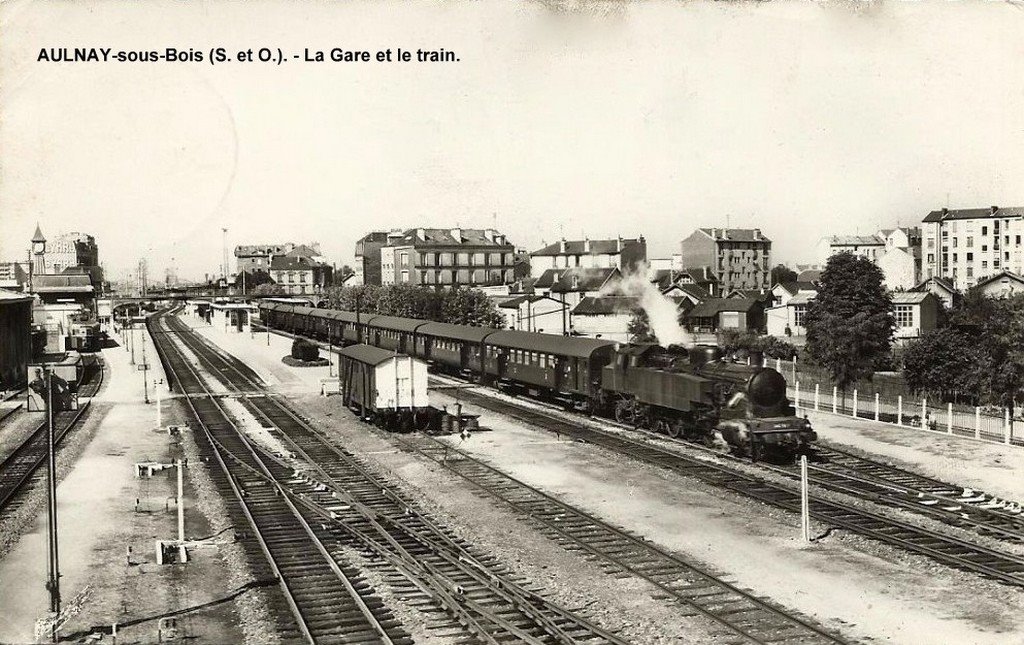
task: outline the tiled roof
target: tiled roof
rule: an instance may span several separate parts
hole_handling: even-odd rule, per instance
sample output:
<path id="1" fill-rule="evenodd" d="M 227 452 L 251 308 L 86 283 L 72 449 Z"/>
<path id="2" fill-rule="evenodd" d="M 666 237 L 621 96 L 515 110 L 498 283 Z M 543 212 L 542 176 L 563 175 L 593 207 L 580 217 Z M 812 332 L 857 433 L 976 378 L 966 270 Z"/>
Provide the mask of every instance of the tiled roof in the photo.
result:
<path id="1" fill-rule="evenodd" d="M 305 256 L 297 256 L 283 255 L 281 256 L 274 256 L 271 261 L 270 269 L 275 271 L 284 270 L 290 270 L 307 271 L 319 266 L 321 264 Z"/>
<path id="2" fill-rule="evenodd" d="M 546 246 L 532 253 L 533 256 L 582 255 L 612 254 L 621 253 L 624 247 L 646 243 L 641 239 L 623 239 L 589 240 L 589 250 L 586 250 L 587 240 L 560 241 Z M 564 241 L 565 251 L 560 249 Z"/>
<path id="3" fill-rule="evenodd" d="M 751 242 L 771 242 L 759 229 L 735 229 L 701 228 L 700 231 L 713 238 L 732 241 Z"/>
<path id="4" fill-rule="evenodd" d="M 456 239 L 453 234 L 453 229 L 429 228 L 418 229 L 414 228 L 405 231 L 402 236 L 391 241 L 392 246 L 412 245 L 417 247 L 432 246 L 456 246 L 460 245 L 475 246 L 490 246 L 501 248 L 513 246 L 506 240 L 501 243 L 496 242 L 487 235 L 488 230 L 480 229 L 459 229 L 460 239 Z M 496 235 L 500 238 L 505 238 L 502 234 L 491 230 L 492 236 Z"/>
<path id="5" fill-rule="evenodd" d="M 312 258 L 320 256 L 319 252 L 309 246 L 300 244 L 287 253 L 288 256 L 295 257 L 307 257 Z"/>
<path id="6" fill-rule="evenodd" d="M 551 287 L 551 291 L 559 293 L 582 291 L 598 291 L 614 276 L 619 275 L 618 268 L 588 268 L 574 267 L 563 271 L 560 275 L 558 281 Z"/>
<path id="7" fill-rule="evenodd" d="M 791 298 L 786 305 L 795 305 L 806 304 L 815 299 L 817 292 L 807 292 L 799 293 Z"/>
<path id="8" fill-rule="evenodd" d="M 1000 208 L 996 206 L 986 208 L 958 209 L 943 209 L 931 211 L 923 220 L 925 222 L 934 222 L 951 220 L 970 219 L 1005 218 L 1024 217 L 1024 207 Z"/>
<path id="9" fill-rule="evenodd" d="M 946 290 L 951 293 L 956 293 L 956 289 L 952 282 L 951 282 L 946 278 L 939 276 L 933 276 L 923 281 L 911 290 L 916 291 L 923 291 L 928 290 L 929 283 L 933 282 L 944 288 Z"/>
<path id="10" fill-rule="evenodd" d="M 1003 271 L 977 283 L 977 286 L 980 287 L 1004 278 L 1024 284 L 1024 277 L 1009 271 Z"/>
<path id="11" fill-rule="evenodd" d="M 875 235 L 866 236 L 852 235 L 831 236 L 830 241 L 830 246 L 885 246 L 885 241 Z"/>
<path id="12" fill-rule="evenodd" d="M 38 275 L 33 277 L 32 284 L 32 288 L 34 292 L 48 293 L 53 292 L 76 292 L 81 293 L 94 291 L 90 276 L 85 274 L 61 274 L 59 275 Z"/>
<path id="13" fill-rule="evenodd" d="M 575 315 L 609 315 L 619 313 L 627 313 L 636 310 L 639 305 L 639 299 L 635 297 L 619 296 L 600 296 L 598 297 L 585 297 L 580 302 L 571 312 Z"/>
<path id="14" fill-rule="evenodd" d="M 908 291 L 906 292 L 896 292 L 891 295 L 891 300 L 894 305 L 899 304 L 918 304 L 933 294 L 926 292 Z"/>
<path id="15" fill-rule="evenodd" d="M 0 289 L 0 303 L 7 304 L 18 302 L 25 302 L 33 300 L 31 296 L 26 294 Z"/>
<path id="16" fill-rule="evenodd" d="M 712 317 L 723 311 L 738 312 L 748 312 L 758 306 L 763 306 L 763 302 L 759 300 L 743 298 L 711 298 L 694 306 L 687 315 L 687 317 L 694 318 Z"/>
<path id="17" fill-rule="evenodd" d="M 677 289 L 699 301 L 702 301 L 710 298 L 710 294 L 704 289 L 696 284 L 680 283 L 676 283 L 664 291 L 668 291 Z"/>
<path id="18" fill-rule="evenodd" d="M 550 288 L 556 283 L 562 271 L 567 269 L 548 269 L 543 272 L 540 277 L 534 280 L 533 284 L 530 286 L 533 288 Z"/>

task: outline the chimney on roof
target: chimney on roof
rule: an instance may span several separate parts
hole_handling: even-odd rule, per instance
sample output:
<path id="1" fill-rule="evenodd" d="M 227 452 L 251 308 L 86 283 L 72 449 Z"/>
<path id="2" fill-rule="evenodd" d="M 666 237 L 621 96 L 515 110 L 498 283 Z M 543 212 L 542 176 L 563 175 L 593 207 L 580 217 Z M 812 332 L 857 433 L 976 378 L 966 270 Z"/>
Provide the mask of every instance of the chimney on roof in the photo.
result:
<path id="1" fill-rule="evenodd" d="M 564 254 L 566 251 L 566 242 L 565 238 L 562 238 L 559 242 L 559 252 Z"/>
<path id="2" fill-rule="evenodd" d="M 947 215 L 949 211 L 947 207 L 943 207 L 941 210 L 941 213 L 943 217 Z"/>
<path id="3" fill-rule="evenodd" d="M 451 228 L 450 233 L 451 235 L 457 242 L 462 243 L 462 231 L 461 227 Z"/>
<path id="4" fill-rule="evenodd" d="M 756 241 L 761 239 L 761 233 L 760 229 L 755 228 L 753 231 L 753 237 Z"/>
<path id="5" fill-rule="evenodd" d="M 590 253 L 591 249 L 591 244 L 589 238 L 585 237 L 583 247 L 584 253 Z"/>
<path id="6" fill-rule="evenodd" d="M 425 229 L 421 228 L 417 228 L 416 231 L 416 237 L 420 240 L 425 241 Z"/>
<path id="7" fill-rule="evenodd" d="M 995 205 L 991 205 L 993 206 L 990 206 L 991 214 L 994 215 L 996 214 L 999 209 L 999 207 Z"/>
<path id="8" fill-rule="evenodd" d="M 574 290 L 578 289 L 579 287 L 579 276 L 578 274 L 574 274 L 572 278 L 572 285 Z"/>
<path id="9" fill-rule="evenodd" d="M 623 240 L 621 236 L 622 235 L 618 236 L 617 235 L 616 246 L 616 252 L 621 252 L 623 247 Z"/>

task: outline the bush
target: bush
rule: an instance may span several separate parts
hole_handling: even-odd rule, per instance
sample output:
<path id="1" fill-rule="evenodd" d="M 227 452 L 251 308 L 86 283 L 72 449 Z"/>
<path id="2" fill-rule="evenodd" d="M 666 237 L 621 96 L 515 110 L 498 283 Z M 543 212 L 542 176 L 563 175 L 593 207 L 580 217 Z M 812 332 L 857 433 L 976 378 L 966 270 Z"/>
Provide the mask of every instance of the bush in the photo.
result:
<path id="1" fill-rule="evenodd" d="M 292 342 L 291 355 L 292 358 L 303 361 L 313 361 L 319 359 L 319 348 L 313 343 L 305 339 L 297 338 Z"/>

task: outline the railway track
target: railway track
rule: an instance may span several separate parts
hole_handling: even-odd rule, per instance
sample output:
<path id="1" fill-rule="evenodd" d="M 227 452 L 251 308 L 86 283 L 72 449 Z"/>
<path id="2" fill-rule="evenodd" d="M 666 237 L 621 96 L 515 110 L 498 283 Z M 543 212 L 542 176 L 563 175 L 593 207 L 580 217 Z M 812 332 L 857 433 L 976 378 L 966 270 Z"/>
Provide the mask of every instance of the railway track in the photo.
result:
<path id="1" fill-rule="evenodd" d="M 603 447 L 646 463 L 650 463 L 795 513 L 800 513 L 800 496 L 797 490 L 739 470 L 726 464 L 683 454 L 648 442 L 641 437 L 630 437 L 623 434 L 568 420 L 548 411 L 516 404 L 483 394 L 470 388 L 460 388 L 460 399 L 491 411 L 513 416 L 520 420 L 574 439 Z M 835 502 L 811 493 L 810 510 L 813 519 L 933 559 L 947 565 L 980 574 L 1005 584 L 1020 587 L 1024 586 L 1024 557 L 1002 552 L 968 541 L 927 529 L 887 516 Z"/>
<path id="2" fill-rule="evenodd" d="M 341 559 L 346 549 L 357 553 L 382 570 L 398 596 L 450 617 L 449 627 L 459 629 L 472 641 L 490 643 L 622 643 L 626 642 L 542 597 L 527 581 L 514 577 L 497 560 L 466 545 L 424 513 L 394 485 L 369 472 L 356 457 L 338 448 L 274 396 L 252 394 L 264 389 L 243 362 L 217 349 L 187 330 L 179 320 L 170 323 L 178 338 L 221 383 L 239 394 L 241 403 L 267 427 L 277 428 L 289 446 L 289 454 L 263 458 L 265 469 L 258 479 L 275 483 L 332 558 Z M 258 474 L 253 464 L 241 464 L 250 474 Z"/>
<path id="3" fill-rule="evenodd" d="M 247 441 L 226 410 L 223 401 L 213 395 L 189 357 L 172 341 L 161 315 L 153 324 L 159 328 L 153 338 L 167 373 L 171 374 L 216 461 L 227 476 L 227 480 L 253 530 L 253 534 L 279 584 L 282 595 L 294 619 L 296 636 L 310 643 L 343 643 L 350 642 L 411 644 L 412 640 L 366 582 L 355 576 L 347 562 L 339 563 L 303 516 L 271 470 L 276 465 L 266 459 Z"/>
<path id="4" fill-rule="evenodd" d="M 812 623 L 731 584 L 643 540 L 549 496 L 432 438 L 420 435 L 388 435 L 406 449 L 445 466 L 480 489 L 532 520 L 543 534 L 571 550 L 579 550 L 587 557 L 599 562 L 609 574 L 635 576 L 655 586 L 659 595 L 679 602 L 687 615 L 700 616 L 710 621 L 715 637 L 722 642 L 751 643 L 841 643 L 845 641 Z M 329 464 L 328 469 L 337 470 L 340 456 L 335 448 L 324 450 L 322 443 L 309 440 L 308 434 L 317 432 L 303 422 L 296 427 L 296 414 L 268 399 L 248 398 L 245 405 L 254 407 L 271 424 L 283 429 L 318 463 Z M 351 477 L 347 472 L 329 474 L 332 479 Z M 457 461 L 448 458 L 458 454 Z"/>
<path id="5" fill-rule="evenodd" d="M 43 413 L 44 420 L 11 454 L 0 463 L 0 512 L 15 507 L 21 498 L 19 493 L 27 487 L 40 467 L 46 460 L 48 449 L 48 421 Z M 94 355 L 94 361 L 83 370 L 83 378 L 78 387 L 80 402 L 78 410 L 60 410 L 53 415 L 54 427 L 54 444 L 57 448 L 68 433 L 83 418 L 90 406 L 92 397 L 97 393 L 102 384 L 105 367 L 101 357 Z"/>

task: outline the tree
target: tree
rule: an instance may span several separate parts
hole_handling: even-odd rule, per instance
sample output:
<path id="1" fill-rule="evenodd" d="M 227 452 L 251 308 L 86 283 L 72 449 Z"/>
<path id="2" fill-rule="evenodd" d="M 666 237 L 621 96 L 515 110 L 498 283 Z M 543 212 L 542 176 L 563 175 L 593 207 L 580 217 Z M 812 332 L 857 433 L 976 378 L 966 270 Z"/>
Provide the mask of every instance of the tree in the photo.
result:
<path id="1" fill-rule="evenodd" d="M 821 276 L 818 294 L 808 305 L 805 321 L 807 332 L 807 352 L 814 361 L 826 368 L 836 386 L 845 394 L 846 388 L 858 380 L 872 377 L 874 364 L 890 352 L 895 323 L 891 310 L 891 299 L 883 284 L 883 275 L 879 267 L 868 259 L 845 252 L 834 255 L 829 259 Z"/>
<path id="2" fill-rule="evenodd" d="M 496 306 L 482 291 L 475 289 L 459 289 L 437 290 L 426 287 L 401 284 L 380 286 L 366 285 L 347 287 L 338 286 L 327 289 L 327 297 L 330 308 L 352 311 L 358 308 L 361 313 L 369 315 L 374 314 L 413 318 L 458 324 L 501 328 L 505 325 L 505 319 Z"/>
<path id="3" fill-rule="evenodd" d="M 947 326 L 927 332 L 918 340 L 906 346 L 903 356 L 904 376 L 908 386 L 913 392 L 930 393 L 946 401 L 953 401 L 964 396 L 973 403 L 978 403 L 987 386 L 985 374 L 990 371 L 987 367 L 989 362 L 987 350 L 969 333 L 962 327 Z"/>
<path id="4" fill-rule="evenodd" d="M 637 309 L 632 312 L 631 318 L 627 326 L 627 331 L 630 343 L 656 343 L 657 339 L 651 328 L 649 318 L 646 312 L 642 309 Z"/>
<path id="5" fill-rule="evenodd" d="M 264 296 L 273 295 L 285 295 L 286 293 L 284 288 L 272 282 L 260 284 L 250 292 L 254 295 L 260 295 Z"/>
<path id="6" fill-rule="evenodd" d="M 782 264 L 779 264 L 770 270 L 771 284 L 773 285 L 785 282 L 793 282 L 798 279 L 798 275 L 796 272 Z"/>
<path id="7" fill-rule="evenodd" d="M 235 277 L 233 285 L 236 289 L 240 290 L 244 287 L 247 292 L 253 292 L 256 287 L 265 284 L 275 284 L 268 271 L 256 269 L 251 271 L 245 270 L 238 273 Z"/>

